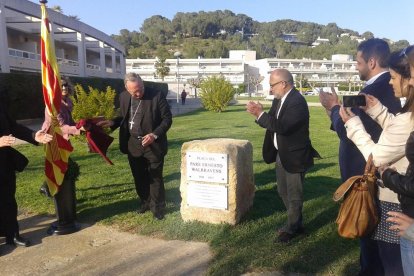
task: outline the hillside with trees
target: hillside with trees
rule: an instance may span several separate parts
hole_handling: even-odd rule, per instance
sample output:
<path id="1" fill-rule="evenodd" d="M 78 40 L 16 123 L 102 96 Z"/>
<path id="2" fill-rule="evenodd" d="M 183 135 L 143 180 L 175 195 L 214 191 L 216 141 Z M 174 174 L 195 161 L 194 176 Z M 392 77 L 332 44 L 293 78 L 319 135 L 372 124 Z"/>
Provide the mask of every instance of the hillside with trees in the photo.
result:
<path id="1" fill-rule="evenodd" d="M 354 55 L 358 42 L 355 38 L 366 39 L 374 37 L 373 33 L 368 31 L 361 34 L 355 31 L 341 28 L 334 23 L 323 25 L 310 22 L 302 22 L 287 19 L 261 23 L 244 14 L 236 14 L 228 10 L 210 12 L 177 12 L 172 20 L 159 15 L 152 16 L 144 21 L 139 31 L 123 29 L 118 35 L 112 35 L 112 37 L 126 47 L 128 58 L 174 58 L 173 53 L 180 50 L 183 58 L 195 58 L 199 57 L 210 58 L 228 57 L 229 50 L 255 50 L 258 59 L 274 57 L 283 58 L 293 58 L 330 59 L 332 54 L 349 54 Z M 400 49 L 409 45 L 407 39 L 393 42 L 385 38 L 393 49 Z M 318 38 L 328 39 L 327 43 L 311 46 Z M 294 34 L 294 41 L 290 41 L 285 36 Z"/>

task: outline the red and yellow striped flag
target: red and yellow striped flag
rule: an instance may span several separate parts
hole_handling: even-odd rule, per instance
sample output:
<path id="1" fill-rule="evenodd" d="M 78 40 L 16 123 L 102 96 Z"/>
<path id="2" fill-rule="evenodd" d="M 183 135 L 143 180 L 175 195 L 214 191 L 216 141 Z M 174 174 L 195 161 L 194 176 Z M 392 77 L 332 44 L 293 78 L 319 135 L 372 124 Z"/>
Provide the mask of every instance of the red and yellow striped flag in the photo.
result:
<path id="1" fill-rule="evenodd" d="M 55 195 L 59 190 L 64 178 L 65 173 L 68 168 L 68 162 L 69 156 L 73 149 L 69 141 L 63 138 L 61 130 L 57 119 L 60 109 L 62 93 L 61 88 L 61 82 L 59 70 L 56 60 L 54 45 L 50 33 L 50 25 L 45 4 L 48 1 L 41 1 L 42 22 L 41 23 L 41 62 L 42 82 L 43 96 L 47 111 L 52 119 L 52 124 L 48 131 L 49 134 L 53 135 L 53 140 L 45 146 L 45 171 L 46 179 L 51 195 Z"/>

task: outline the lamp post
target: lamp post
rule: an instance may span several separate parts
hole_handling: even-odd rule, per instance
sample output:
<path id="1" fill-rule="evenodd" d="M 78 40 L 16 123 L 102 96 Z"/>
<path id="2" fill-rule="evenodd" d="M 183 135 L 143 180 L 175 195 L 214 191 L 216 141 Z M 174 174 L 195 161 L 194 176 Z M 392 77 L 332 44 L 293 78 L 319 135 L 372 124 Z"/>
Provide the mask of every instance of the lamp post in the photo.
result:
<path id="1" fill-rule="evenodd" d="M 180 79 L 179 72 L 179 61 L 181 54 L 182 53 L 178 51 L 174 53 L 174 57 L 175 55 L 177 62 L 176 61 L 177 72 L 177 76 L 176 74 L 177 80 L 177 103 L 179 103 L 179 77 Z"/>
<path id="2" fill-rule="evenodd" d="M 326 85 L 327 83 L 326 87 L 329 87 L 330 83 L 331 77 L 332 68 L 327 68 L 328 74 L 328 79 Z"/>
<path id="3" fill-rule="evenodd" d="M 304 92 L 302 90 L 302 82 L 303 78 L 302 77 L 302 73 L 304 65 L 304 64 L 302 61 L 299 65 L 300 69 L 300 93 Z"/>

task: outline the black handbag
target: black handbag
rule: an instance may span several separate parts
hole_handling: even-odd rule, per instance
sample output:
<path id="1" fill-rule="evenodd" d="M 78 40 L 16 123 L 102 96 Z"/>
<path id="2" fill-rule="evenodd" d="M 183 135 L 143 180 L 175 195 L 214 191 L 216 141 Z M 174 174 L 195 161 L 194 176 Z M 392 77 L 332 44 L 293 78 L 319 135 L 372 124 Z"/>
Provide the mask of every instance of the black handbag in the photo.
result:
<path id="1" fill-rule="evenodd" d="M 13 167 L 15 171 L 22 172 L 25 168 L 28 165 L 29 161 L 24 155 L 12 147 L 10 147 L 10 150 Z"/>

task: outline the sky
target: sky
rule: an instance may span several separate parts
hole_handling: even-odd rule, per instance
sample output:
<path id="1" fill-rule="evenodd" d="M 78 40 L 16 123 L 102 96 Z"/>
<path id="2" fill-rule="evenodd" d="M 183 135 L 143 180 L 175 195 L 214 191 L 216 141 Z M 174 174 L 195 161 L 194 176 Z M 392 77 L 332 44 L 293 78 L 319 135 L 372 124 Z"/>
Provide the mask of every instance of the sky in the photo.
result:
<path id="1" fill-rule="evenodd" d="M 191 0 L 118 0 L 114 1 L 104 0 L 48 0 L 47 7 L 60 6 L 66 15 L 76 15 L 83 22 L 109 35 L 118 34 L 121 29 L 126 29 L 130 31 L 139 31 L 144 20 L 154 15 L 160 15 L 172 20 L 176 12 L 197 12 L 201 11 L 230 10 L 236 14 L 244 14 L 259 22 L 268 22 L 283 19 L 289 19 L 306 22 L 312 22 L 325 25 L 329 23 L 335 23 L 341 28 L 354 30 L 361 34 L 366 31 L 371 31 L 377 38 L 386 38 L 396 41 L 405 39 L 414 45 L 414 0 L 404 0 L 389 1 L 381 0 L 293 0 L 289 1 L 283 0 Z M 35 0 L 29 0 L 35 3 L 40 2 Z"/>

